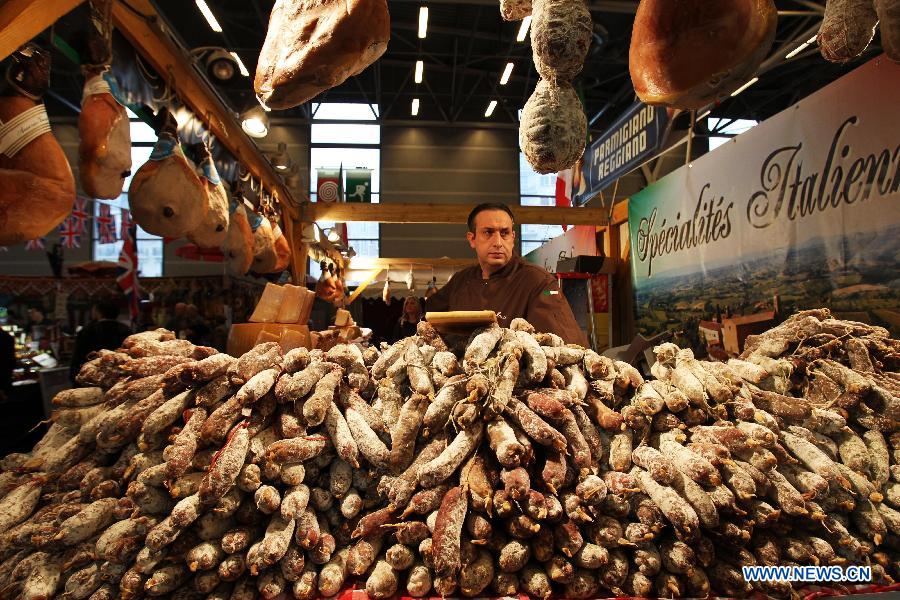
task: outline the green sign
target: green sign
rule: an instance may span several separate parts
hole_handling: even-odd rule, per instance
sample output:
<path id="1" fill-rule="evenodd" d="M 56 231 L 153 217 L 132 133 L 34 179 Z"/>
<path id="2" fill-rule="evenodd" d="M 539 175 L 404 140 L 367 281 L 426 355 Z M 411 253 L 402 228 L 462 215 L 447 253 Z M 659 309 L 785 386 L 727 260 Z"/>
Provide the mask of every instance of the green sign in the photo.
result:
<path id="1" fill-rule="evenodd" d="M 371 203 L 371 169 L 357 168 L 346 170 L 345 198 L 347 202 L 367 203 Z"/>

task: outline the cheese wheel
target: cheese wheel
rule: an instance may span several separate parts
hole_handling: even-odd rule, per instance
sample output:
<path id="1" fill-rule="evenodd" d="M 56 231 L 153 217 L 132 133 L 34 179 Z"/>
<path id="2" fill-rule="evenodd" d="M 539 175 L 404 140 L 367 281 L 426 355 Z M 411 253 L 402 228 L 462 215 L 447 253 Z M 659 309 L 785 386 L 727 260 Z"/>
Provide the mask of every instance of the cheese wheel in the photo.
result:
<path id="1" fill-rule="evenodd" d="M 293 285 L 287 284 L 283 286 L 284 290 L 276 321 L 280 323 L 297 323 L 300 317 L 302 308 L 303 300 L 305 296 L 303 288 Z"/>
<path id="2" fill-rule="evenodd" d="M 581 72 L 592 37 L 593 25 L 589 10 L 584 0 L 534 0 L 532 11 L 533 18 L 530 31 L 534 65 L 541 77 L 548 80 L 570 81 Z"/>
<path id="3" fill-rule="evenodd" d="M 580 100 L 571 85 L 567 83 L 558 84 L 542 79 L 538 83 L 534 92 L 527 102 L 522 113 L 519 136 L 520 148 L 535 171 L 543 174 L 557 172 L 573 166 L 582 155 L 587 134 L 587 122 Z"/>
<path id="4" fill-rule="evenodd" d="M 635 16 L 629 53 L 629 69 L 635 92 L 643 102 L 653 105 L 665 105 L 687 110 L 698 109 L 734 91 L 752 77 L 770 49 L 776 32 L 777 10 L 772 0 L 641 0 Z"/>
<path id="5" fill-rule="evenodd" d="M 248 320 L 253 323 L 272 323 L 276 322 L 284 292 L 284 287 L 271 283 L 267 283 L 262 295 L 253 313 Z"/>

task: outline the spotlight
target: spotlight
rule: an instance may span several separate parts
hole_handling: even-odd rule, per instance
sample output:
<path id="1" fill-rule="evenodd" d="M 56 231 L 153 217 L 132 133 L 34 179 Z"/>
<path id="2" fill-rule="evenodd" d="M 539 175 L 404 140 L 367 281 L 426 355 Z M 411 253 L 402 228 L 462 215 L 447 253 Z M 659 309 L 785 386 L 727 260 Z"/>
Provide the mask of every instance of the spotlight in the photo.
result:
<path id="1" fill-rule="evenodd" d="M 290 169 L 291 163 L 290 157 L 287 152 L 286 143 L 278 143 L 277 152 L 272 156 L 271 161 L 274 168 L 279 171 L 286 172 Z"/>
<path id="2" fill-rule="evenodd" d="M 239 70 L 239 65 L 233 56 L 228 52 L 223 49 L 215 49 L 206 57 L 206 69 L 208 74 L 213 81 L 224 82 L 232 80 Z"/>
<path id="3" fill-rule="evenodd" d="M 423 78 L 423 74 L 424 64 L 422 60 L 417 60 L 415 66 L 414 81 L 418 84 L 422 82 Z"/>
<path id="4" fill-rule="evenodd" d="M 516 39 L 517 42 L 523 42 L 527 36 L 532 19 L 532 15 L 528 15 L 522 20 Z"/>
<path id="5" fill-rule="evenodd" d="M 240 115 L 242 130 L 248 135 L 255 138 L 264 138 L 268 133 L 268 127 L 269 121 L 268 116 L 261 106 L 255 105 Z"/>

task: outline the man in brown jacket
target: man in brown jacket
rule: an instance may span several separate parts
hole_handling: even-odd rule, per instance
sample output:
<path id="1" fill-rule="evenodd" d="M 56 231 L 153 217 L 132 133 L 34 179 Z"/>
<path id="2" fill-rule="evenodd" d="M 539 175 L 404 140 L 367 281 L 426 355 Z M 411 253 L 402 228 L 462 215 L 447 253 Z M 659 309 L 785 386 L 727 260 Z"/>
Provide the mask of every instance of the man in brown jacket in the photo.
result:
<path id="1" fill-rule="evenodd" d="M 477 206 L 469 214 L 467 240 L 476 253 L 478 264 L 456 273 L 442 289 L 426 301 L 426 311 L 491 310 L 497 312 L 500 326 L 508 326 L 512 318 L 521 317 L 530 322 L 538 332 L 553 333 L 570 343 L 588 346 L 586 335 L 579 327 L 556 279 L 543 268 L 527 263 L 515 254 L 515 225 L 512 213 L 505 204 L 485 203 Z"/>

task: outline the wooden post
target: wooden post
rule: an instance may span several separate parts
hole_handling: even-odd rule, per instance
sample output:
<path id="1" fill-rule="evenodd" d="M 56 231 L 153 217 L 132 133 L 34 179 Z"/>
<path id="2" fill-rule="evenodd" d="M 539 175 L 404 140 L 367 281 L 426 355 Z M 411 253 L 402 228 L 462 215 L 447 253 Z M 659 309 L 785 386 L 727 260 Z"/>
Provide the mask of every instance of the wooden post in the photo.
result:
<path id="1" fill-rule="evenodd" d="M 0 60 L 6 58 L 21 46 L 31 40 L 85 0 L 7 0 L 0 4 Z"/>

